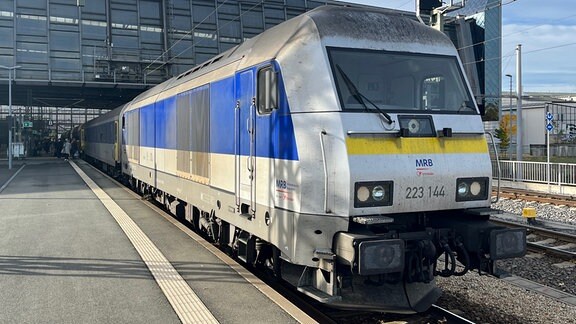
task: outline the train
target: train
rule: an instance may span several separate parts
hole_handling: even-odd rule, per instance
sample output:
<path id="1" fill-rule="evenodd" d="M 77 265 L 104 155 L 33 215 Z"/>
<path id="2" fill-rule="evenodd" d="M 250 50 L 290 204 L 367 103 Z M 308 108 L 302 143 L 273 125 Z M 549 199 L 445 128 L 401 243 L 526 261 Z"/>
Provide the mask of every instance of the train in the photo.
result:
<path id="1" fill-rule="evenodd" d="M 400 313 L 425 312 L 442 294 L 436 283 L 436 277 L 460 276 L 471 270 L 494 275 L 496 261 L 523 256 L 526 252 L 526 231 L 510 229 L 491 223 L 492 166 L 480 111 L 466 79 L 458 53 L 449 38 L 406 13 L 384 9 L 322 6 L 282 23 L 145 92 L 120 107 L 82 125 L 79 131 L 84 158 L 122 179 L 136 191 L 162 204 L 183 221 L 250 266 L 261 267 L 306 295 L 330 307 Z"/>

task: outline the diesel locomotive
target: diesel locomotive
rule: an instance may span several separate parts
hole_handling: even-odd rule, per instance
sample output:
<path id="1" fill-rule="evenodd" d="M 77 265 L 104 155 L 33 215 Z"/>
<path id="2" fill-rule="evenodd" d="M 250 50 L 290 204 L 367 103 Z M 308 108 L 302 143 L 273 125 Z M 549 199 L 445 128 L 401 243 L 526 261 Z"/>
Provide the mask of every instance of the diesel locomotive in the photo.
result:
<path id="1" fill-rule="evenodd" d="M 525 231 L 493 225 L 490 220 L 492 168 L 480 113 L 472 95 L 457 52 L 449 38 L 404 13 L 375 9 L 322 6 L 285 22 L 145 92 L 123 106 L 82 126 L 81 132 L 84 155 L 124 179 L 136 190 L 162 203 L 179 217 L 248 264 L 264 267 L 308 296 L 333 307 L 406 313 L 426 311 L 441 293 L 434 280 L 438 276 L 457 276 L 473 270 L 491 275 L 496 260 L 523 256 L 526 250 Z"/>

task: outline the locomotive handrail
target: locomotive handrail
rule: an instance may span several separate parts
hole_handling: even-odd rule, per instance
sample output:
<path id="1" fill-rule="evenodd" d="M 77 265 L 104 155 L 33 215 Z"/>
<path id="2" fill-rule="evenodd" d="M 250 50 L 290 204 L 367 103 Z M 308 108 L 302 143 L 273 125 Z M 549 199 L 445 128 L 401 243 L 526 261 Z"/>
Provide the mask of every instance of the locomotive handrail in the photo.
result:
<path id="1" fill-rule="evenodd" d="M 235 117 L 234 128 L 235 126 L 234 134 L 235 156 L 235 198 L 237 209 L 240 205 L 240 173 L 239 175 L 240 169 L 240 153 L 238 137 L 239 133 L 240 113 L 239 111 L 240 107 L 240 102 L 238 99 L 235 106 Z"/>
<path id="2" fill-rule="evenodd" d="M 250 144 L 249 156 L 247 160 L 247 169 L 250 173 L 251 172 L 253 171 L 252 166 L 252 159 L 251 161 L 252 155 L 252 142 Z M 252 117 L 250 116 L 246 121 L 246 127 L 249 134 L 250 134 L 251 140 L 252 141 L 252 132 L 253 134 L 252 127 L 252 120 L 251 122 Z"/>
<path id="3" fill-rule="evenodd" d="M 325 150 L 324 143 L 324 136 L 328 133 L 324 130 L 322 130 L 319 135 L 320 137 L 320 142 L 321 146 L 322 156 L 324 171 L 324 178 L 325 176 L 324 183 L 325 196 L 324 201 L 324 211 L 327 213 L 331 213 L 331 211 L 328 207 L 328 174 L 327 167 Z"/>
<path id="4" fill-rule="evenodd" d="M 392 135 L 396 136 L 399 132 L 400 131 L 394 130 L 392 131 L 348 131 L 347 134 L 349 136 L 356 136 L 375 135 Z"/>
<path id="5" fill-rule="evenodd" d="M 455 136 L 453 135 L 470 136 L 475 136 L 482 135 L 485 133 L 481 132 L 454 132 L 453 130 L 452 135 Z"/>
<path id="6" fill-rule="evenodd" d="M 347 135 L 350 136 L 383 136 L 390 135 L 397 136 L 401 132 L 397 130 L 385 131 L 354 131 L 350 130 L 352 131 L 347 131 Z M 452 132 L 452 136 L 473 136 L 482 135 L 485 133 L 481 132 Z"/>
<path id="7" fill-rule="evenodd" d="M 499 158 L 494 137 L 490 132 L 486 132 L 485 134 L 489 135 L 490 138 L 494 149 L 496 161 L 497 161 L 498 178 L 497 187 L 497 195 L 495 200 L 492 200 L 492 203 L 495 203 L 499 201 L 500 191 L 501 175 L 501 171 Z"/>
<path id="8" fill-rule="evenodd" d="M 250 143 L 249 158 L 247 162 L 247 167 L 248 171 L 252 173 L 254 170 L 253 166 L 254 148 L 255 133 L 254 130 L 254 120 L 253 122 L 255 106 L 254 99 L 253 100 L 250 109 L 249 117 L 247 121 L 247 128 L 248 132 L 250 135 Z"/>
<path id="9" fill-rule="evenodd" d="M 254 96 L 251 101 L 249 116 L 250 120 L 250 152 L 249 163 L 250 165 L 248 169 L 250 173 L 250 207 L 253 217 L 255 216 L 255 208 L 256 198 L 255 189 L 256 184 L 255 173 L 255 159 L 256 151 L 255 144 L 256 138 L 255 134 L 256 130 L 255 129 L 256 125 L 255 121 L 256 109 L 256 100 Z"/>

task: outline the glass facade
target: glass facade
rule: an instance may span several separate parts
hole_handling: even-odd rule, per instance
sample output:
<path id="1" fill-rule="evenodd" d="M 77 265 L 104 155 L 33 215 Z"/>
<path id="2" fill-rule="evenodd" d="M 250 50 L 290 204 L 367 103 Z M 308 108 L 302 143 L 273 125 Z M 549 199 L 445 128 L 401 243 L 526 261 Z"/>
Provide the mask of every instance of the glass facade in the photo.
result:
<path id="1" fill-rule="evenodd" d="M 82 1 L 82 6 L 77 6 L 77 0 L 0 0 L 0 65 L 7 67 L 18 66 L 12 76 L 15 81 L 12 88 L 15 122 L 15 140 L 23 139 L 30 142 L 43 137 L 55 137 L 72 128 L 105 112 L 92 108 L 112 109 L 128 101 L 146 89 L 211 58 L 215 55 L 237 45 L 271 27 L 311 9 L 332 2 L 316 0 L 101 0 Z M 8 70 L 0 68 L 0 105 L 0 130 L 7 130 L 8 100 Z M 0 156 L 6 151 L 7 135 L 0 131 Z M 24 121 L 33 123 L 31 128 L 19 128 Z"/>
<path id="2" fill-rule="evenodd" d="M 117 0 L 85 1 L 83 6 L 77 6 L 77 0 L 1 0 L 0 5 L 0 66 L 22 66 L 15 72 L 17 81 L 39 82 L 87 87 L 101 87 L 103 83 L 112 83 L 120 87 L 142 86 L 140 91 L 151 85 L 157 84 L 194 66 L 256 35 L 269 28 L 306 11 L 334 1 L 294 0 L 237 0 L 233 1 L 205 0 Z M 473 46 L 475 54 L 463 60 L 466 65 L 474 65 L 478 75 L 469 75 L 469 79 L 478 84 L 479 89 L 475 95 L 485 100 L 487 105 L 497 104 L 500 93 L 500 51 L 501 17 L 500 0 L 467 0 L 465 8 L 451 13 L 451 16 L 464 15 L 469 24 L 474 24 L 468 37 L 451 36 L 458 47 Z M 0 80 L 7 78 L 8 71 L 0 68 Z"/>
<path id="3" fill-rule="evenodd" d="M 15 110 L 23 120 L 38 121 L 38 125 L 46 123 L 48 132 L 61 133 L 61 128 L 74 126 L 99 114 L 90 110 L 94 108 L 112 109 L 128 101 L 149 87 L 181 73 L 250 38 L 273 26 L 313 8 L 326 4 L 347 5 L 343 2 L 312 0 L 101 0 L 81 1 L 85 4 L 79 7 L 76 0 L 0 0 L 0 65 L 7 67 L 20 66 L 14 71 L 13 98 Z M 472 48 L 460 51 L 475 97 L 488 108 L 499 107 L 500 90 L 501 24 L 500 0 L 467 0 L 465 8 L 451 13 L 457 22 L 456 15 L 465 15 L 466 29 L 447 28 L 447 32 L 458 48 Z M 8 69 L 0 69 L 0 104 L 7 104 Z M 0 106 L 0 121 L 6 122 L 7 106 Z M 75 107 L 81 109 L 76 112 L 71 108 L 56 108 L 52 107 Z M 5 140 L 0 133 L 0 144 Z"/>
<path id="4" fill-rule="evenodd" d="M 77 6 L 77 0 L 1 0 L 0 5 L 0 65 L 9 66 L 20 65 L 15 78 L 22 80 L 39 80 L 51 82 L 112 83 L 157 84 L 194 66 L 260 33 L 264 30 L 330 1 L 296 0 L 269 0 L 265 1 L 245 0 L 229 1 L 207 0 L 114 0 L 85 1 L 83 6 Z M 7 78 L 7 71 L 0 69 L 0 78 Z"/>
<path id="5" fill-rule="evenodd" d="M 452 18 L 449 23 L 448 34 L 456 45 L 458 49 L 466 72 L 478 104 L 484 104 L 487 119 L 496 120 L 500 118 L 501 76 L 501 24 L 502 20 L 501 13 L 501 0 L 467 0 L 464 8 L 454 11 L 448 15 Z"/>

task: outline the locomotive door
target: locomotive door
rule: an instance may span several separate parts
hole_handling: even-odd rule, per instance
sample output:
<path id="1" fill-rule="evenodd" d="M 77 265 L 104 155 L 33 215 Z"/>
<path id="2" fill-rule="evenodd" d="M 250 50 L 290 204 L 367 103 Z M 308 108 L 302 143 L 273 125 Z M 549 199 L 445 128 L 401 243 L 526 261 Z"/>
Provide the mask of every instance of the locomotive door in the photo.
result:
<path id="1" fill-rule="evenodd" d="M 256 138 L 256 124 L 255 91 L 254 78 L 253 71 L 249 70 L 240 73 L 236 75 L 236 90 L 235 129 L 235 185 L 236 203 L 242 214 L 250 214 L 254 215 L 256 206 L 255 197 L 256 191 L 255 184 L 256 162 L 255 154 L 256 150 L 255 144 Z"/>

